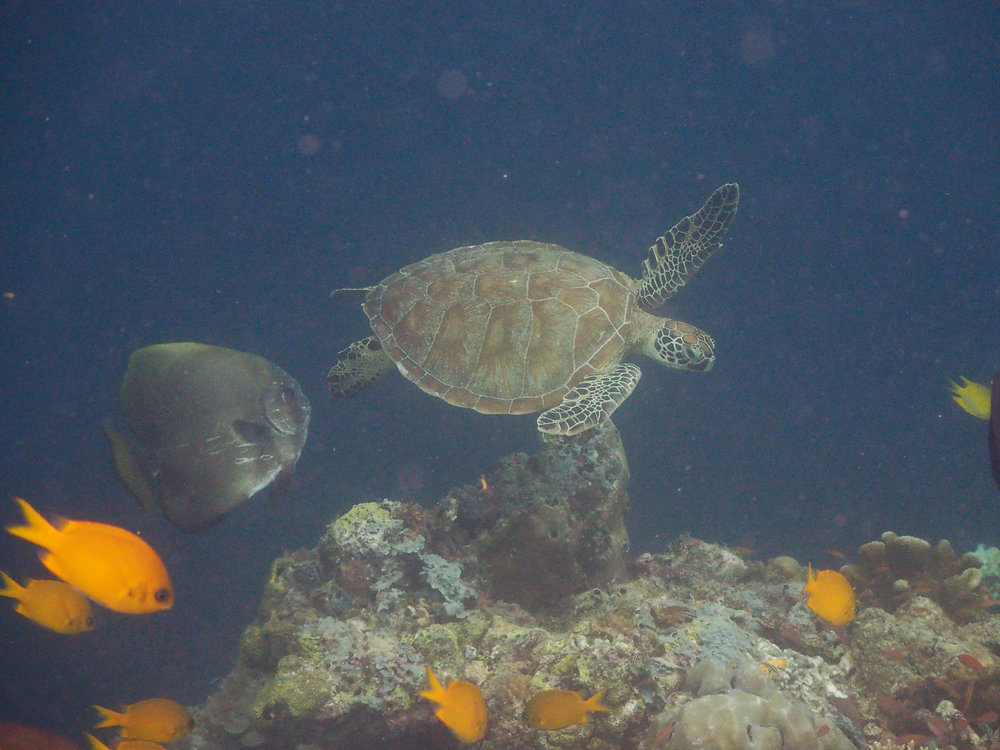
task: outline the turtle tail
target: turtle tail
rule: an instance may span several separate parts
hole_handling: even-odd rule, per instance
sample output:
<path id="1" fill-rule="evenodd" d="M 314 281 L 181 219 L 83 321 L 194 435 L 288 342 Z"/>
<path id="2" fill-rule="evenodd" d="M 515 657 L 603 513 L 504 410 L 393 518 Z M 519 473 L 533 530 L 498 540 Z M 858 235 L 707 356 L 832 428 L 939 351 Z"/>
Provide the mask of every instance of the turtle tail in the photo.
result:
<path id="1" fill-rule="evenodd" d="M 361 287 L 359 288 L 338 288 L 330 292 L 329 296 L 331 299 L 342 298 L 350 298 L 363 299 L 373 287 Z"/>

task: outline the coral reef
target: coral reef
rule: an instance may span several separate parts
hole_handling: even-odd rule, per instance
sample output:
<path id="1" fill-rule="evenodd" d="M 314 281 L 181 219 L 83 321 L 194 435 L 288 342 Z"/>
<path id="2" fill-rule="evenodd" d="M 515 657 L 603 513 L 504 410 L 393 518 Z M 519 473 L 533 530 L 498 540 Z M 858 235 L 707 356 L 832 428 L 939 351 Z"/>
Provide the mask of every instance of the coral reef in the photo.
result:
<path id="1" fill-rule="evenodd" d="M 655 718 L 645 740 L 640 747 L 644 750 L 850 750 L 855 747 L 832 722 L 821 718 L 802 702 L 790 699 L 778 690 L 757 665 L 751 663 L 729 668 L 711 658 L 700 662 L 688 672 L 684 685 L 696 698 Z M 672 731 L 663 731 L 669 725 Z"/>
<path id="2" fill-rule="evenodd" d="M 803 565 L 788 557 L 762 562 L 748 560 L 723 547 L 682 536 L 661 552 L 629 560 L 623 519 L 628 471 L 618 435 L 612 425 L 575 438 L 544 442 L 538 454 L 509 456 L 471 485 L 455 489 L 434 508 L 392 501 L 359 503 L 330 524 L 313 549 L 292 552 L 274 562 L 256 620 L 244 631 L 235 668 L 197 713 L 197 729 L 174 747 L 190 750 L 230 750 L 258 746 L 282 750 L 456 747 L 458 742 L 434 715 L 434 705 L 417 694 L 427 686 L 424 665 L 431 665 L 442 680 L 468 680 L 480 687 L 488 708 L 487 734 L 477 747 L 678 750 L 696 748 L 849 750 L 856 748 L 996 748 L 1000 691 L 1000 621 L 983 606 L 976 558 L 953 554 L 949 545 L 888 534 L 861 549 L 857 565 L 848 568 L 861 604 L 855 621 L 833 629 L 805 606 Z M 534 729 L 526 721 L 525 707 L 533 695 L 551 687 L 603 695 L 611 712 L 554 732 Z"/>
<path id="3" fill-rule="evenodd" d="M 983 582 L 989 596 L 994 599 L 1000 598 L 1000 548 L 993 546 L 978 545 L 972 553 L 982 561 L 981 571 L 983 576 Z"/>
<path id="4" fill-rule="evenodd" d="M 498 467 L 484 475 L 480 484 L 454 490 L 442 503 L 442 510 L 470 541 L 488 584 L 491 597 L 519 604 L 534 613 L 555 613 L 576 593 L 626 575 L 628 539 L 623 516 L 627 503 L 628 465 L 618 431 L 609 420 L 594 429 L 573 437 L 541 436 L 542 448 L 536 455 L 515 454 L 501 461 Z"/>
<path id="5" fill-rule="evenodd" d="M 879 540 L 863 545 L 858 552 L 858 563 L 844 566 L 841 571 L 865 600 L 889 611 L 918 596 L 931 598 L 947 611 L 952 618 L 962 622 L 986 617 L 982 604 L 985 592 L 980 558 L 971 552 L 958 557 L 947 540 L 941 540 L 934 547 L 927 541 L 916 537 L 899 535 L 887 530 Z"/>
<path id="6" fill-rule="evenodd" d="M 663 556 L 642 555 L 628 578 L 569 597 L 564 614 L 542 620 L 518 605 L 480 597 L 475 603 L 464 597 L 484 586 L 471 559 L 444 559 L 434 528 L 440 517 L 417 506 L 387 501 L 358 505 L 329 526 L 316 550 L 296 552 L 276 561 L 264 593 L 260 617 L 244 634 L 237 666 L 198 714 L 198 728 L 182 747 L 232 749 L 260 743 L 277 750 L 315 745 L 351 748 L 455 746 L 449 732 L 432 717 L 432 705 L 416 696 L 425 685 L 423 664 L 432 664 L 441 677 L 470 680 L 481 687 L 491 714 L 483 748 L 636 748 L 647 730 L 650 717 L 705 694 L 709 684 L 754 686 L 772 712 L 758 717 L 761 727 L 780 713 L 788 726 L 830 727 L 830 744 L 841 737 L 834 710 L 813 693 L 811 707 L 788 700 L 753 667 L 717 680 L 699 666 L 683 677 L 692 665 L 764 658 L 779 652 L 759 635 L 736 586 L 750 573 L 746 562 L 724 548 L 687 538 L 676 541 Z M 614 712 L 553 733 L 532 729 L 524 719 L 525 704 L 536 692 L 555 686 L 590 693 L 606 688 L 604 701 Z M 713 723 L 689 714 L 686 736 L 717 731 Z M 825 674 L 808 694 L 832 679 L 838 668 L 817 662 L 800 666 Z M 677 597 L 673 581 L 688 580 L 683 602 Z"/>

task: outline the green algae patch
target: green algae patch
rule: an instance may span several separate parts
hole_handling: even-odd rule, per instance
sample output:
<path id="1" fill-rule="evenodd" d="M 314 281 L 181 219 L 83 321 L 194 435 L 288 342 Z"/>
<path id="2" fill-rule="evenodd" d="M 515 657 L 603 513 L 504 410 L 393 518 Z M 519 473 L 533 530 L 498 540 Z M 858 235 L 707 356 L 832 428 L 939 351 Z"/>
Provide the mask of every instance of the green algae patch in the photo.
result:
<path id="1" fill-rule="evenodd" d="M 299 656 L 289 655 L 280 659 L 275 673 L 264 687 L 257 695 L 252 710 L 253 715 L 268 721 L 278 718 L 315 718 L 318 712 L 330 700 L 331 690 L 326 671 Z"/>

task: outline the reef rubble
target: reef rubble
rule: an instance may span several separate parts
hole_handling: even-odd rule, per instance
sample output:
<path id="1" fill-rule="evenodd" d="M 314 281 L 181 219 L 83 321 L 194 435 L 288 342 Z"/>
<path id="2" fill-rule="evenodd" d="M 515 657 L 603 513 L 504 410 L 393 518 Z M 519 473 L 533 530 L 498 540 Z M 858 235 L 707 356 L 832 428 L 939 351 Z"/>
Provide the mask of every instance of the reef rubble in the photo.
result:
<path id="1" fill-rule="evenodd" d="M 840 629 L 824 624 L 804 605 L 802 565 L 789 558 L 751 561 L 724 547 L 689 537 L 676 538 L 660 553 L 629 558 L 626 524 L 628 466 L 617 429 L 607 426 L 571 439 L 544 439 L 536 455 L 515 454 L 431 507 L 390 500 L 358 503 L 330 524 L 312 549 L 296 550 L 276 560 L 263 589 L 259 613 L 243 634 L 235 667 L 196 714 L 195 732 L 172 747 L 188 750 L 234 750 L 253 747 L 290 750 L 456 747 L 460 745 L 417 692 L 426 688 L 426 664 L 444 681 L 466 680 L 479 685 L 489 710 L 486 736 L 475 746 L 487 749 L 684 750 L 691 748 L 802 750 L 921 747 L 922 737 L 939 748 L 992 748 L 1000 708 L 1000 620 L 986 608 L 985 584 L 974 559 L 891 534 L 860 555 L 861 565 L 847 571 L 858 593 L 858 618 Z M 558 731 L 535 730 L 525 719 L 525 705 L 534 694 L 549 687 L 603 694 L 610 712 Z M 889 579 L 910 570 L 910 589 Z M 902 538 L 907 549 L 886 554 Z"/>

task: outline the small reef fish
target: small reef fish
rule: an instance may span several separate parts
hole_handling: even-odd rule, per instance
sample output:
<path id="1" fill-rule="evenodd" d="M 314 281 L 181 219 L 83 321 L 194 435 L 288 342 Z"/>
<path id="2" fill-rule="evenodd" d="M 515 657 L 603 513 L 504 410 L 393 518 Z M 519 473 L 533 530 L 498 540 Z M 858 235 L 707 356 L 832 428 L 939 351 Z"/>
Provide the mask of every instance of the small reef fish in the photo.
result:
<path id="1" fill-rule="evenodd" d="M 808 569 L 808 580 L 802 592 L 808 594 L 807 605 L 815 614 L 835 626 L 845 625 L 854 619 L 856 612 L 856 604 L 854 592 L 848 580 L 841 573 L 831 570 L 819 570 L 814 577 L 810 562 Z"/>
<path id="2" fill-rule="evenodd" d="M 117 744 L 115 750 L 168 750 L 163 745 L 158 743 L 144 740 L 126 740 Z M 91 746 L 92 750 L 110 750 L 110 748 L 91 734 L 84 733 Z M 0 750 L 4 750 L 1 746 Z"/>
<path id="3" fill-rule="evenodd" d="M 39 625 L 61 634 L 78 634 L 92 630 L 95 626 L 95 619 L 89 602 L 85 596 L 65 582 L 53 580 L 40 580 L 28 579 L 26 586 L 22 586 L 0 570 L 0 579 L 5 586 L 0 591 L 0 596 L 10 597 L 18 601 L 15 611 Z"/>
<path id="4" fill-rule="evenodd" d="M 38 553 L 41 561 L 51 572 L 95 601 L 112 610 L 129 614 L 143 614 L 172 608 L 174 595 L 166 569 L 156 552 L 141 538 L 121 528 L 100 523 L 62 519 L 54 526 L 23 499 L 15 498 L 24 513 L 27 525 L 6 527 L 7 532 L 45 548 Z"/>
<path id="5" fill-rule="evenodd" d="M 958 655 L 958 661 L 964 666 L 974 671 L 981 672 L 986 670 L 986 667 L 976 658 L 970 654 L 966 653 Z"/>
<path id="6" fill-rule="evenodd" d="M 953 394 L 952 398 L 964 411 L 973 416 L 984 420 L 990 418 L 991 410 L 991 396 L 990 389 L 986 386 L 977 382 L 971 381 L 961 376 L 962 386 L 953 381 L 949 381 L 949 391 Z"/>
<path id="7" fill-rule="evenodd" d="M 422 691 L 418 695 L 440 704 L 435 714 L 455 735 L 462 743 L 473 743 L 483 739 L 487 725 L 486 705 L 479 688 L 471 682 L 463 681 L 449 681 L 447 689 L 443 688 L 430 667 L 426 666 L 426 670 L 430 689 Z"/>
<path id="8" fill-rule="evenodd" d="M 0 750 L 80 750 L 77 743 L 61 735 L 45 730 L 13 722 L 0 721 Z"/>
<path id="9" fill-rule="evenodd" d="M 527 704 L 527 715 L 529 724 L 533 727 L 546 730 L 557 730 L 570 726 L 589 722 L 587 712 L 611 712 L 608 708 L 599 703 L 605 691 L 599 691 L 589 699 L 584 700 L 582 694 L 574 691 L 559 689 L 549 689 L 536 694 Z"/>
<path id="10" fill-rule="evenodd" d="M 93 706 L 102 715 L 102 720 L 94 728 L 121 726 L 120 733 L 123 738 L 163 743 L 173 742 L 187 735 L 194 726 L 193 718 L 186 708 L 172 700 L 164 698 L 155 698 L 140 701 L 127 707 L 121 713 L 99 706 Z"/>
<path id="11" fill-rule="evenodd" d="M 768 659 L 760 664 L 760 668 L 763 674 L 767 677 L 772 677 L 787 667 L 787 660 L 779 657 Z"/>

